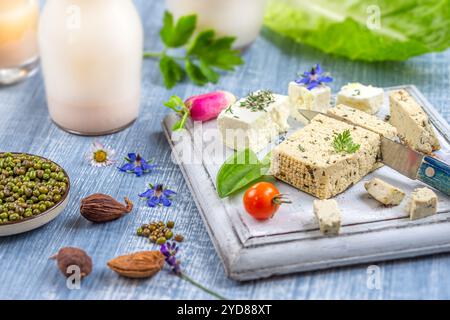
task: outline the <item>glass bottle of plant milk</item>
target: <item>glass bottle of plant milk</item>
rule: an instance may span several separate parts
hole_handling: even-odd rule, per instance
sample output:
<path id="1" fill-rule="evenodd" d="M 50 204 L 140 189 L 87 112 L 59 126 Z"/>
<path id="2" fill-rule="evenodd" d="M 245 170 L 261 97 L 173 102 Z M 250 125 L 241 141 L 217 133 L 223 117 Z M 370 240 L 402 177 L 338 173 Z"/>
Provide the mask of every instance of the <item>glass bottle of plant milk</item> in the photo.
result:
<path id="1" fill-rule="evenodd" d="M 38 54 L 37 35 L 39 12 L 38 2 L 35 0 L 0 0 L 0 85 L 8 85 L 19 81 L 35 73 L 38 67 Z"/>
<path id="2" fill-rule="evenodd" d="M 137 118 L 139 111 L 141 88 L 141 75 L 143 44 L 143 30 L 140 18 L 132 0 L 47 0 L 41 16 L 39 31 L 39 43 L 50 116 L 57 125 L 69 132 L 84 135 L 101 135 L 116 132 L 130 125 Z"/>
<path id="3" fill-rule="evenodd" d="M 250 45 L 258 36 L 263 23 L 266 0 L 166 0 L 166 8 L 177 18 L 184 15 L 193 14 L 197 14 L 198 20 L 198 30 L 213 29 L 221 36 L 233 36 L 237 37 L 234 47 L 240 49 L 244 48 Z"/>

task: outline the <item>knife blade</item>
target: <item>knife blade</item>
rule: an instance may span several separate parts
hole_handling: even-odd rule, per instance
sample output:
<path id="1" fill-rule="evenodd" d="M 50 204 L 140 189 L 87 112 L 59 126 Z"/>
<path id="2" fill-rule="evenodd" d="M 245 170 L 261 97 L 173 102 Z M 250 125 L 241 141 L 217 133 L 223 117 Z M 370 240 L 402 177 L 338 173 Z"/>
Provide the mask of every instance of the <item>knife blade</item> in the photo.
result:
<path id="1" fill-rule="evenodd" d="M 384 164 L 409 178 L 415 180 L 419 180 L 439 190 L 450 196 L 450 165 L 430 156 L 425 155 L 412 149 L 407 146 L 384 137 L 381 137 L 381 156 L 380 161 Z M 346 119 L 334 115 L 308 110 L 299 110 L 300 114 L 309 122 L 315 117 L 320 114 L 332 118 L 357 126 L 359 125 L 350 122 Z"/>

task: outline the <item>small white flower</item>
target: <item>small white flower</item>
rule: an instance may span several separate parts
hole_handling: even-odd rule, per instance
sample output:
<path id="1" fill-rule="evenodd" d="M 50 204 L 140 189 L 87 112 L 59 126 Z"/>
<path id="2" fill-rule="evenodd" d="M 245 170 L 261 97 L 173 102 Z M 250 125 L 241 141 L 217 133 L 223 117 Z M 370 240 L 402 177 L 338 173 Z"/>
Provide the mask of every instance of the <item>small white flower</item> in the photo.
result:
<path id="1" fill-rule="evenodd" d="M 86 160 L 90 162 L 92 166 L 99 167 L 104 167 L 112 165 L 116 162 L 116 154 L 115 150 L 106 146 L 99 142 L 95 141 L 92 145 L 90 151 L 86 156 Z"/>

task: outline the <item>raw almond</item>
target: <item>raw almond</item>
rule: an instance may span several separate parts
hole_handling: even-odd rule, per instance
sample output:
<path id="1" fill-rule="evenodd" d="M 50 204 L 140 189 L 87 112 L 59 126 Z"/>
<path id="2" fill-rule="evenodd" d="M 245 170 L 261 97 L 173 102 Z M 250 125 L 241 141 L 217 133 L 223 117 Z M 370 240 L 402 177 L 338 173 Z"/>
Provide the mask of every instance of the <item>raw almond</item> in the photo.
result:
<path id="1" fill-rule="evenodd" d="M 144 251 L 126 255 L 120 256 L 111 260 L 107 263 L 108 267 L 120 275 L 125 277 L 132 278 L 146 278 L 151 277 L 160 271 L 163 267 L 165 262 L 165 258 L 163 254 L 159 251 Z"/>

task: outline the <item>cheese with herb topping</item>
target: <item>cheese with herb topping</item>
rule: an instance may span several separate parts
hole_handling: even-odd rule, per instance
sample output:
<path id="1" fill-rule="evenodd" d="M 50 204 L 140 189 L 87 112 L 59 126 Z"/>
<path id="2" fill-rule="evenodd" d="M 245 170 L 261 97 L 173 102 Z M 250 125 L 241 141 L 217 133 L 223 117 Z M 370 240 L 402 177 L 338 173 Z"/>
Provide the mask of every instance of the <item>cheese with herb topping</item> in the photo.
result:
<path id="1" fill-rule="evenodd" d="M 427 115 L 422 108 L 407 91 L 402 90 L 390 92 L 390 123 L 397 128 L 398 134 L 406 144 L 417 151 L 429 154 L 440 149 L 440 144 L 437 138 Z"/>
<path id="2" fill-rule="evenodd" d="M 287 120 L 290 114 L 288 100 L 287 96 L 279 95 L 261 91 L 257 91 L 249 96 L 238 101 L 228 108 L 222 111 L 218 118 L 218 128 L 224 143 L 227 147 L 237 150 L 249 148 L 255 152 L 261 151 L 281 133 L 286 131 L 289 127 Z M 259 96 L 261 93 L 265 94 L 263 97 Z M 249 104 L 249 97 L 252 99 Z"/>
<path id="3" fill-rule="evenodd" d="M 410 219 L 413 220 L 424 218 L 436 214 L 437 210 L 437 202 L 438 200 L 437 195 L 430 189 L 425 187 L 423 188 L 419 188 L 415 189 L 413 193 L 411 194 L 411 198 L 407 208 L 410 215 Z"/>
<path id="4" fill-rule="evenodd" d="M 340 230 L 341 222 L 341 214 L 340 210 L 336 201 L 332 199 L 328 200 L 314 200 L 313 205 L 314 213 L 318 221 L 320 230 L 323 234 L 328 235 L 338 235 Z"/>
<path id="5" fill-rule="evenodd" d="M 330 108 L 331 94 L 331 89 L 327 86 L 322 84 L 310 90 L 308 90 L 306 86 L 295 82 L 291 82 L 288 89 L 289 99 L 290 104 L 291 108 L 291 114 L 296 120 L 304 122 L 303 116 L 299 112 L 298 110 L 301 109 L 311 110 L 325 113 Z"/>
<path id="6" fill-rule="evenodd" d="M 395 206 L 400 204 L 405 196 L 404 192 L 398 188 L 378 178 L 375 178 L 365 183 L 364 186 L 368 193 L 375 199 L 384 205 L 388 205 Z"/>
<path id="7" fill-rule="evenodd" d="M 351 125 L 323 115 L 317 115 L 310 124 L 295 132 L 279 145 L 273 149 L 272 154 L 271 173 L 277 178 L 303 191 L 322 199 L 328 199 L 344 191 L 349 187 L 359 181 L 366 175 L 375 169 L 380 148 L 380 136 L 377 134 L 363 128 Z M 333 146 L 333 140 L 336 135 L 346 130 L 350 131 L 353 142 L 360 145 L 359 149 L 354 153 L 336 152 Z"/>
<path id="8" fill-rule="evenodd" d="M 375 116 L 368 114 L 364 112 L 350 107 L 345 105 L 340 104 L 335 107 L 328 110 L 327 114 L 337 117 L 345 121 L 362 127 L 366 129 L 374 132 L 380 134 L 380 135 L 389 139 L 395 139 L 397 136 L 397 129 L 390 124 L 382 120 Z"/>
<path id="9" fill-rule="evenodd" d="M 383 89 L 371 86 L 366 86 L 362 84 L 358 83 L 350 83 L 347 85 L 342 87 L 340 91 L 337 96 L 336 105 L 343 104 L 370 114 L 374 114 L 378 112 L 384 102 L 384 93 Z"/>

